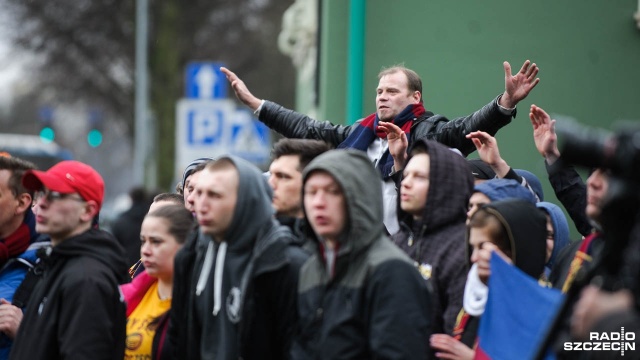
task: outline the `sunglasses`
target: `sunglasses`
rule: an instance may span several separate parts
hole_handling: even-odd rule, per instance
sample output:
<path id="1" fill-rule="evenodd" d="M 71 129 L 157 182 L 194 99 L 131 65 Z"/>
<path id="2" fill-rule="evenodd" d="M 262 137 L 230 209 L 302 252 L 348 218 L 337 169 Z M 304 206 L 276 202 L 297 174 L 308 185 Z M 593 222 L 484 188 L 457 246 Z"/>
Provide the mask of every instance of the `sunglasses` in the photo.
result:
<path id="1" fill-rule="evenodd" d="M 46 199 L 47 202 L 52 202 L 57 200 L 68 199 L 74 200 L 82 202 L 85 202 L 85 200 L 72 194 L 66 194 L 55 191 L 51 191 L 47 189 L 48 190 L 44 190 L 36 191 L 34 195 L 34 201 L 38 201 L 41 199 Z"/>

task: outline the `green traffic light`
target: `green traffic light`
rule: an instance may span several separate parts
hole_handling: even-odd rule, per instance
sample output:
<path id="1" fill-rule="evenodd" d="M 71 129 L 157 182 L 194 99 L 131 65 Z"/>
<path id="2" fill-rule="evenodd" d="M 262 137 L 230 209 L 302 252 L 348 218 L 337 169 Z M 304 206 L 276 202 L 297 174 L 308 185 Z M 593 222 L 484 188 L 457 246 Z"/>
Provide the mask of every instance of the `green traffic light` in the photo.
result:
<path id="1" fill-rule="evenodd" d="M 100 131 L 96 129 L 91 129 L 93 130 L 90 130 L 87 136 L 87 140 L 89 145 L 92 147 L 97 147 L 101 144 L 103 139 L 101 131 Z"/>
<path id="2" fill-rule="evenodd" d="M 52 143 L 55 137 L 55 133 L 54 130 L 50 127 L 46 127 L 42 128 L 39 135 L 42 142 L 47 143 Z"/>

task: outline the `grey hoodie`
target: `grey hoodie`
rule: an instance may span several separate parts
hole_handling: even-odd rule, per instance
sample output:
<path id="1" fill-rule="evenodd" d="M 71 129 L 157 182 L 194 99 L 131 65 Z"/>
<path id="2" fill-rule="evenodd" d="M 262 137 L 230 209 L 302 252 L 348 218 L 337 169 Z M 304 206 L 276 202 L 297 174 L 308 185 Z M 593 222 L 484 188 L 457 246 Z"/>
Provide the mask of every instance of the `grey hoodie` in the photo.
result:
<path id="1" fill-rule="evenodd" d="M 232 220 L 222 242 L 218 243 L 200 231 L 183 249 L 176 257 L 176 275 L 174 281 L 174 308 L 176 312 L 171 319 L 173 323 L 170 332 L 179 358 L 226 359 L 246 358 L 279 359 L 286 357 L 295 324 L 295 286 L 299 269 L 306 257 L 301 250 L 289 245 L 293 237 L 289 230 L 276 222 L 273 217 L 274 212 L 271 202 L 271 190 L 261 173 L 255 166 L 240 158 L 230 156 L 218 158 L 231 161 L 239 173 L 237 200 Z"/>
<path id="2" fill-rule="evenodd" d="M 300 334 L 296 339 L 292 351 L 292 359 L 371 359 L 375 358 L 396 359 L 423 359 L 427 357 L 430 332 L 431 307 L 428 287 L 407 256 L 392 244 L 384 232 L 381 185 L 379 176 L 364 152 L 353 150 L 333 150 L 318 156 L 304 169 L 303 178 L 305 183 L 314 172 L 323 171 L 331 175 L 339 185 L 345 198 L 348 220 L 340 238 L 332 276 L 328 269 L 320 241 L 310 230 L 307 234 L 316 244 L 316 252 L 302 268 L 298 290 L 298 312 L 300 320 Z"/>

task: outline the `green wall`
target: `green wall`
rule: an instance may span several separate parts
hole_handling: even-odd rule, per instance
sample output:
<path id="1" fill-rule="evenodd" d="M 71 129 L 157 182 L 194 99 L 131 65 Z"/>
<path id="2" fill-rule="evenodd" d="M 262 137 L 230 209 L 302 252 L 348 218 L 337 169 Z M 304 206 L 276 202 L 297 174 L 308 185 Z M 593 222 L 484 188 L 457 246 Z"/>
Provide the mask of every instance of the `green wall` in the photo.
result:
<path id="1" fill-rule="evenodd" d="M 500 131 L 497 137 L 504 158 L 515 167 L 529 169 L 538 175 L 545 186 L 546 199 L 555 202 L 541 158 L 535 149 L 528 114 L 530 104 L 539 105 L 557 117 L 568 116 L 586 124 L 608 128 L 618 119 L 640 121 L 640 31 L 632 17 L 638 6 L 636 0 L 541 1 L 534 3 L 522 0 L 454 1 L 401 0 L 397 1 L 367 0 L 367 10 L 363 94 L 363 116 L 374 111 L 376 76 L 381 68 L 400 63 L 417 71 L 423 77 L 425 106 L 431 111 L 453 117 L 466 115 L 484 105 L 504 90 L 503 60 L 509 61 L 515 73 L 527 58 L 539 65 L 541 82 L 528 98 L 518 105 L 519 114 L 512 124 Z M 346 122 L 346 75 L 349 4 L 348 0 L 323 0 L 322 5 L 320 84 L 320 119 L 329 119 L 335 122 Z"/>

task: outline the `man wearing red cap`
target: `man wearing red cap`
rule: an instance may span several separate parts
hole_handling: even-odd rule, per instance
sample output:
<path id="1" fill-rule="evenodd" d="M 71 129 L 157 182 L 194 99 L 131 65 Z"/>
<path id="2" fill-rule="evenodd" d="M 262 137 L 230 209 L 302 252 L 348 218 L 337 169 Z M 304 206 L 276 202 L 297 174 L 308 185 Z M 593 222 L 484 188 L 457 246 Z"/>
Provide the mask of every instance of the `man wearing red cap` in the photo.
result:
<path id="1" fill-rule="evenodd" d="M 62 161 L 47 171 L 29 170 L 22 179 L 22 184 L 28 189 L 36 191 L 35 209 L 36 217 L 36 231 L 51 236 L 52 247 L 43 259 L 44 275 L 34 289 L 28 304 L 11 353 L 11 359 L 49 359 L 72 358 L 115 359 L 124 357 L 125 333 L 125 305 L 117 285 L 125 280 L 124 252 L 113 236 L 92 226 L 92 221 L 98 214 L 103 201 L 104 185 L 102 177 L 90 166 L 76 161 Z"/>

